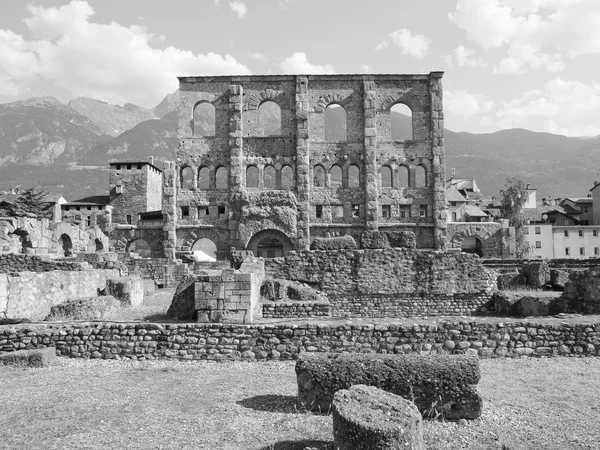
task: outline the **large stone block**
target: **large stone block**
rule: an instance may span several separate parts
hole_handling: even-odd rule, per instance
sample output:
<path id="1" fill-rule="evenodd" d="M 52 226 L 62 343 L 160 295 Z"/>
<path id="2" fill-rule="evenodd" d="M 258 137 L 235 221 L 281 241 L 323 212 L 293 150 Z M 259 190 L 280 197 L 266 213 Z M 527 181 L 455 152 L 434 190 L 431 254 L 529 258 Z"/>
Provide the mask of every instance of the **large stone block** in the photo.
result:
<path id="1" fill-rule="evenodd" d="M 119 300 L 123 306 L 136 306 L 142 304 L 144 299 L 144 282 L 142 278 L 138 276 L 130 276 L 119 278 L 107 280 L 107 294 L 113 296 Z"/>
<path id="2" fill-rule="evenodd" d="M 335 393 L 333 403 L 333 424 L 334 448 L 339 449 L 366 450 L 377 450 L 402 449 L 421 450 L 425 448 L 423 440 L 421 415 L 414 403 L 401 397 L 371 386 L 355 385 L 346 390 L 340 390 Z"/>
<path id="3" fill-rule="evenodd" d="M 0 354 L 0 365 L 22 366 L 39 367 L 45 367 L 53 363 L 56 359 L 56 351 L 55 347 L 47 347 L 42 349 L 22 350 Z"/>
<path id="4" fill-rule="evenodd" d="M 51 321 L 88 320 L 103 320 L 109 318 L 121 305 L 119 301 L 112 296 L 100 296 L 96 297 L 91 297 L 72 300 L 53 306 L 46 320 Z"/>
<path id="5" fill-rule="evenodd" d="M 476 388 L 480 378 L 479 359 L 462 355 L 431 355 L 427 356 L 411 355 L 392 355 L 312 353 L 301 355 L 297 361 L 295 369 L 297 377 L 299 406 L 314 411 L 327 413 L 331 410 L 334 393 L 341 389 L 347 389 L 354 384 L 363 384 L 380 388 L 413 401 L 424 417 L 442 417 L 449 420 L 474 419 L 481 415 L 482 407 L 482 399 Z"/>

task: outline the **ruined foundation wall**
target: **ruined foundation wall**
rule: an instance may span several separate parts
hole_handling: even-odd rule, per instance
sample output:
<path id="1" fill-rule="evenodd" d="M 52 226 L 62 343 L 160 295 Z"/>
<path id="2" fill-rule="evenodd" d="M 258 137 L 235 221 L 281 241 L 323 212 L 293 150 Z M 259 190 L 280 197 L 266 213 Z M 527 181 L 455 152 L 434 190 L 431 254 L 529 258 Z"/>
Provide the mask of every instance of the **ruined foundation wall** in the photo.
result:
<path id="1" fill-rule="evenodd" d="M 71 325 L 34 325 L 0 326 L 0 352 L 56 346 L 58 355 L 71 357 L 115 359 L 123 358 L 147 360 L 159 359 L 190 360 L 237 360 L 292 359 L 303 352 L 432 353 L 461 353 L 483 357 L 556 356 L 600 356 L 600 323 L 574 324 L 549 324 L 518 322 L 494 324 L 463 321 L 421 325 L 390 324 L 386 325 L 332 325 L 298 324 L 246 325 L 210 324 L 90 323 Z"/>
<path id="2" fill-rule="evenodd" d="M 439 315 L 472 314 L 489 301 L 496 284 L 496 273 L 482 267 L 478 258 L 467 254 L 392 248 L 383 250 L 355 250 L 291 252 L 286 258 L 267 259 L 265 268 L 268 276 L 298 281 L 309 284 L 326 293 L 333 306 L 333 316 L 372 317 L 397 317 L 421 315 Z"/>
<path id="3" fill-rule="evenodd" d="M 82 271 L 53 271 L 41 273 L 25 272 L 9 274 L 0 274 L 0 318 L 22 318 L 34 320 L 44 320 L 50 312 L 51 307 L 73 299 L 89 297 L 97 297 L 99 289 L 103 290 L 106 286 L 106 280 L 110 278 L 117 278 L 121 275 L 118 270 L 86 270 Z"/>

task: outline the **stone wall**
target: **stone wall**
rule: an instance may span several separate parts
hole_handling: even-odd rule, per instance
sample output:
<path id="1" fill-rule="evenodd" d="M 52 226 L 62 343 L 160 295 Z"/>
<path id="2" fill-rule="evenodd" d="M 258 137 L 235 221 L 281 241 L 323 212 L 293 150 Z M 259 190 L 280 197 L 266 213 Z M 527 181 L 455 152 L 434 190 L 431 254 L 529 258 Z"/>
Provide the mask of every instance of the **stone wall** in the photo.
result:
<path id="1" fill-rule="evenodd" d="M 462 315 L 475 313 L 489 301 L 496 286 L 496 273 L 482 267 L 477 257 L 463 253 L 450 253 L 394 248 L 379 250 L 304 251 L 292 252 L 285 258 L 266 259 L 265 266 L 267 276 L 303 282 L 323 291 L 332 303 L 334 316 L 366 317 L 397 317 L 421 315 Z"/>
<path id="2" fill-rule="evenodd" d="M 80 298 L 98 296 L 98 290 L 105 289 L 107 279 L 120 277 L 119 270 L 84 270 L 82 271 L 53 271 L 41 273 L 25 272 L 6 274 L 0 274 L 0 318 L 22 318 L 36 320 L 44 320 L 50 312 L 51 307 L 69 300 Z"/>
<path id="3" fill-rule="evenodd" d="M 83 264 L 77 262 L 49 259 L 38 256 L 33 256 L 22 254 L 0 254 L 0 273 L 6 274 L 7 273 L 25 272 L 27 271 L 39 273 L 57 270 L 70 271 L 79 271 L 84 270 Z"/>
<path id="4" fill-rule="evenodd" d="M 216 360 L 233 359 L 291 359 L 304 352 L 429 353 L 462 353 L 484 357 L 553 356 L 600 356 L 600 323 L 572 324 L 517 322 L 495 324 L 463 321 L 418 325 L 392 324 L 385 325 L 359 324 L 333 325 L 299 324 L 243 325 L 211 324 L 162 324 L 140 323 L 131 324 L 99 323 L 0 326 L 0 352 L 55 346 L 59 355 L 84 358 L 179 359 L 183 360 L 204 359 Z"/>
<path id="5" fill-rule="evenodd" d="M 290 301 L 285 302 L 262 302 L 262 318 L 297 318 L 320 317 L 327 317 L 331 316 L 332 305 L 328 302 L 322 302 L 298 301 L 294 302 Z"/>
<path id="6" fill-rule="evenodd" d="M 447 230 L 449 243 L 449 248 L 456 249 L 461 249 L 461 245 L 463 240 L 468 237 L 475 237 L 481 244 L 481 256 L 485 258 L 514 258 L 516 248 L 514 227 L 509 227 L 506 219 L 499 222 L 465 223 L 450 222 L 447 226 Z"/>

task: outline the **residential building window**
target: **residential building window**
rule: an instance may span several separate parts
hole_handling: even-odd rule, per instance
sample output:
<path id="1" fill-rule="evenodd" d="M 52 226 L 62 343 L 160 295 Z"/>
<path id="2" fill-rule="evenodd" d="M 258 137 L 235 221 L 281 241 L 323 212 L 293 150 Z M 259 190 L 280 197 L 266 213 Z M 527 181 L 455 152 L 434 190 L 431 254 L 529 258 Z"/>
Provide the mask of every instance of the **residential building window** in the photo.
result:
<path id="1" fill-rule="evenodd" d="M 341 205 L 333 205 L 332 208 L 332 214 L 334 218 L 343 218 L 343 206 Z"/>
<path id="2" fill-rule="evenodd" d="M 77 211 L 80 211 L 80 207 L 78 205 L 76 208 Z"/>
<path id="3" fill-rule="evenodd" d="M 226 218 L 226 208 L 224 205 L 220 205 L 219 207 L 218 205 L 218 217 L 219 219 L 223 219 Z"/>
<path id="4" fill-rule="evenodd" d="M 598 236 L 598 231 L 599 230 L 595 229 L 593 231 L 593 236 L 596 237 Z"/>
<path id="5" fill-rule="evenodd" d="M 359 218 L 360 216 L 360 205 L 358 204 L 353 204 L 352 207 L 352 216 L 356 218 Z"/>
<path id="6" fill-rule="evenodd" d="M 182 206 L 181 208 L 181 212 L 182 218 L 188 218 L 190 210 L 189 211 L 189 206 Z"/>
<path id="7" fill-rule="evenodd" d="M 419 217 L 424 218 L 428 217 L 427 216 L 427 206 L 425 205 L 420 205 L 419 213 Z"/>
<path id="8" fill-rule="evenodd" d="M 539 249 L 543 246 L 541 246 L 541 241 L 536 241 L 535 244 L 536 248 Z"/>
<path id="9" fill-rule="evenodd" d="M 457 214 L 456 212 L 452 212 L 452 221 L 456 221 L 457 219 Z M 527 228 L 526 230 L 528 231 Z M 403 210 L 402 212 L 404 212 Z M 528 234 L 527 232 L 526 234 Z"/>
<path id="10" fill-rule="evenodd" d="M 127 224 L 132 224 L 132 215 L 128 214 L 127 216 L 126 214 L 126 220 Z"/>
<path id="11" fill-rule="evenodd" d="M 400 216 L 401 218 L 405 218 L 410 217 L 410 207 L 405 206 L 401 206 L 403 207 L 400 207 Z"/>
<path id="12" fill-rule="evenodd" d="M 584 247 L 580 247 L 579 250 L 579 254 L 581 255 L 585 255 L 585 249 Z"/>
<path id="13" fill-rule="evenodd" d="M 594 255 L 599 255 L 600 253 L 600 249 L 599 247 L 595 247 L 594 250 Z"/>
<path id="14" fill-rule="evenodd" d="M 87 226 L 90 227 L 91 225 L 91 216 L 87 216 L 86 218 Z"/>
<path id="15" fill-rule="evenodd" d="M 568 230 L 564 230 L 564 237 L 569 237 L 569 232 Z"/>
<path id="16" fill-rule="evenodd" d="M 382 205 L 381 208 L 381 213 L 383 218 L 390 218 L 391 216 L 391 205 Z"/>
<path id="17" fill-rule="evenodd" d="M 541 234 L 541 227 L 535 227 L 535 234 Z"/>
<path id="18" fill-rule="evenodd" d="M 121 170 L 121 165 L 116 165 L 116 170 Z"/>
<path id="19" fill-rule="evenodd" d="M 456 206 L 456 202 L 455 201 L 451 201 L 450 204 L 452 206 Z"/>
<path id="20" fill-rule="evenodd" d="M 198 209 L 198 217 L 204 216 L 208 216 L 210 214 L 208 206 L 199 206 Z"/>
<path id="21" fill-rule="evenodd" d="M 137 167 L 138 170 L 142 169 L 142 165 L 140 164 L 138 164 Z"/>
<path id="22" fill-rule="evenodd" d="M 315 205 L 315 212 L 316 218 L 322 218 L 323 216 L 323 205 Z"/>
<path id="23" fill-rule="evenodd" d="M 565 249 L 565 255 L 568 256 L 570 255 L 570 249 L 571 248 L 567 247 Z"/>
<path id="24" fill-rule="evenodd" d="M 87 210 L 91 210 L 93 208 L 91 206 L 87 206 Z"/>
<path id="25" fill-rule="evenodd" d="M 130 164 L 127 165 L 127 170 L 131 170 L 132 169 L 132 165 Z"/>
<path id="26" fill-rule="evenodd" d="M 579 237 L 583 237 L 583 230 L 579 229 L 581 230 L 578 230 Z"/>

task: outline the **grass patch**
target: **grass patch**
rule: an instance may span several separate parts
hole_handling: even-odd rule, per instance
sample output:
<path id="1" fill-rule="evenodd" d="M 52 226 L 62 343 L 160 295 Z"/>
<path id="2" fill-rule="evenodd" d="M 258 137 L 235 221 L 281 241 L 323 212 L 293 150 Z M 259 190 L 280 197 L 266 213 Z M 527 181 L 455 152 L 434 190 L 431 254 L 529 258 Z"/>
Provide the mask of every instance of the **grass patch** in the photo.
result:
<path id="1" fill-rule="evenodd" d="M 4 406 L 0 419 L 0 447 L 38 449 L 56 448 L 209 449 L 299 449 L 324 446 L 332 441 L 331 416 L 315 415 L 298 410 L 295 405 L 296 386 L 293 362 L 246 363 L 178 362 L 163 361 L 147 362 L 60 359 L 55 366 L 38 369 L 0 368 L 0 378 L 9 389 L 0 389 L 0 404 Z M 481 361 L 482 373 L 480 389 L 484 398 L 484 413 L 481 418 L 463 426 L 448 422 L 425 422 L 424 434 L 429 450 L 507 448 L 511 450 L 550 449 L 599 449 L 600 433 L 597 423 L 600 406 L 600 359 L 558 358 L 554 359 L 502 359 Z"/>

